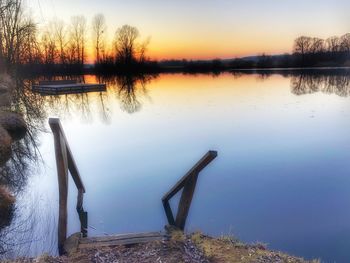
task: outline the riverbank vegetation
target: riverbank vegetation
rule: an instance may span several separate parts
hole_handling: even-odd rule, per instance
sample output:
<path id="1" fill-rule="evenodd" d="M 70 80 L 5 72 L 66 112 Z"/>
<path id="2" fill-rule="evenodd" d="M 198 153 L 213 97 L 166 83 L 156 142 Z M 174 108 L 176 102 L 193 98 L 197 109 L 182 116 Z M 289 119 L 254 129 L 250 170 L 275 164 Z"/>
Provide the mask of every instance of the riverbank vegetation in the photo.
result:
<path id="1" fill-rule="evenodd" d="M 25 161 L 23 157 L 28 153 L 27 145 L 23 145 L 21 141 L 27 133 L 27 125 L 23 117 L 18 113 L 14 111 L 11 104 L 11 100 L 14 89 L 14 84 L 8 75 L 0 75 L 0 255 L 7 251 L 6 247 L 8 245 L 2 238 L 4 234 L 3 230 L 10 226 L 14 214 L 16 197 L 14 193 L 18 192 L 25 182 L 23 175 L 26 173 L 24 167 Z"/>

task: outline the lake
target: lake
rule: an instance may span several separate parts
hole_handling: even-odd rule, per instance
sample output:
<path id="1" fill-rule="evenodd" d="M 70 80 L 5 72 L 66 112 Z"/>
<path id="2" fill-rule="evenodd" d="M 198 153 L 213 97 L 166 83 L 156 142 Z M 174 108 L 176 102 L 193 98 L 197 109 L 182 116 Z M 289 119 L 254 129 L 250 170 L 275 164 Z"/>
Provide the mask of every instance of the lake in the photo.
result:
<path id="1" fill-rule="evenodd" d="M 200 231 L 215 236 L 232 235 L 247 243 L 264 242 L 271 248 L 309 259 L 320 258 L 326 262 L 341 262 L 350 261 L 350 79 L 347 73 L 322 71 L 303 74 L 288 72 L 265 74 L 225 73 L 218 75 L 205 75 L 161 74 L 157 76 L 99 77 L 88 75 L 79 77 L 87 83 L 98 82 L 107 83 L 107 92 L 54 96 L 41 96 L 30 92 L 31 81 L 24 79 L 25 90 L 17 95 L 19 109 L 24 112 L 32 131 L 28 150 L 32 153 L 25 161 L 22 178 L 24 182 L 17 189 L 17 210 L 5 238 L 16 247 L 5 256 L 36 255 L 45 252 L 57 254 L 58 189 L 53 137 L 48 124 L 48 117 L 60 118 L 72 151 L 86 188 L 84 207 L 89 213 L 88 231 L 91 236 L 98 235 L 162 230 L 167 221 L 160 198 L 209 150 L 218 150 L 218 157 L 200 173 L 186 227 L 187 231 Z M 69 235 L 80 230 L 78 216 L 75 210 L 77 192 L 71 179 L 69 197 Z M 175 199 L 171 204 L 175 208 Z"/>

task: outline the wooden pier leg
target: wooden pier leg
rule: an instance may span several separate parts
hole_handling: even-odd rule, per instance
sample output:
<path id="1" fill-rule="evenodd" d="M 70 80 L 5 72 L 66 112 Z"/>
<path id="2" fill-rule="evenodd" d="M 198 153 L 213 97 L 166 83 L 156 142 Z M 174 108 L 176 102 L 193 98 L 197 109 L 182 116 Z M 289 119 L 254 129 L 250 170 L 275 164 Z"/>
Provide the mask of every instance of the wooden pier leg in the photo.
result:
<path id="1" fill-rule="evenodd" d="M 185 225 L 189 210 L 192 200 L 194 194 L 195 188 L 199 173 L 213 160 L 217 157 L 217 151 L 208 151 L 179 181 L 162 197 L 163 205 L 169 224 L 173 225 L 182 230 L 184 230 Z M 173 216 L 170 205 L 169 204 L 169 200 L 181 190 L 183 189 L 179 204 L 178 210 L 175 222 Z"/>
<path id="2" fill-rule="evenodd" d="M 163 206 L 166 214 L 169 225 L 175 226 L 175 222 L 173 214 L 168 200 L 163 200 L 162 203 L 163 201 Z"/>
<path id="3" fill-rule="evenodd" d="M 54 140 L 56 160 L 58 178 L 59 190 L 59 208 L 58 231 L 58 245 L 59 253 L 62 254 L 64 253 L 64 243 L 66 239 L 67 235 L 67 209 L 68 187 L 68 171 L 67 152 L 65 143 L 63 138 L 59 131 L 55 131 L 54 134 Z"/>
<path id="4" fill-rule="evenodd" d="M 83 237 L 87 237 L 88 223 L 88 213 L 84 211 L 83 206 L 83 197 L 84 195 L 83 190 L 79 190 L 78 193 L 77 203 L 77 207 L 76 208 L 78 213 L 81 226 L 81 232 Z"/>
<path id="5" fill-rule="evenodd" d="M 81 232 L 83 237 L 87 237 L 88 231 L 88 213 L 86 211 L 83 211 L 79 212 L 79 217 L 81 224 Z"/>
<path id="6" fill-rule="evenodd" d="M 83 196 L 85 192 L 85 188 L 81 178 L 69 146 L 59 119 L 57 118 L 49 118 L 49 124 L 54 136 L 55 153 L 59 188 L 59 209 L 58 232 L 58 245 L 59 253 L 61 254 L 65 253 L 64 246 L 67 236 L 67 217 L 68 181 L 68 171 L 69 171 L 78 190 L 77 206 L 76 208 L 79 215 L 81 226 L 81 232 L 84 237 L 87 237 L 88 221 L 88 215 L 83 208 Z"/>
<path id="7" fill-rule="evenodd" d="M 195 173 L 186 180 L 179 204 L 178 210 L 176 218 L 175 225 L 182 230 L 184 230 L 185 225 L 189 210 L 192 200 L 198 176 L 198 173 Z"/>

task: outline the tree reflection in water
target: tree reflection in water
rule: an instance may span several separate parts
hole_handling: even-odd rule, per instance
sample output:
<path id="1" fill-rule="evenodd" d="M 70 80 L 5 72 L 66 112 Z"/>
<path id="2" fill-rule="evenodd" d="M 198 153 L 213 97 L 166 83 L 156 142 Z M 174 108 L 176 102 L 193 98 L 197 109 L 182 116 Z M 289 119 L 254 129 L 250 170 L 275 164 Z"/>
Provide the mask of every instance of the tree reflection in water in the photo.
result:
<path id="1" fill-rule="evenodd" d="M 290 84 L 292 94 L 299 95 L 310 94 L 318 92 L 322 92 L 328 94 L 334 94 L 342 97 L 346 97 L 350 96 L 350 77 L 348 69 L 324 69 L 320 70 L 316 69 L 303 70 L 293 69 L 266 69 L 262 70 L 236 70 L 231 73 L 235 78 L 239 78 L 245 75 L 256 75 L 258 81 L 264 81 L 268 79 L 271 75 L 277 74 L 287 78 L 291 78 Z"/>
<path id="2" fill-rule="evenodd" d="M 46 132 L 45 127 L 50 114 L 64 118 L 70 118 L 77 114 L 79 118 L 86 122 L 92 122 L 93 114 L 97 112 L 100 119 L 105 123 L 109 123 L 111 119 L 111 103 L 115 104 L 118 99 L 121 110 L 129 114 L 139 112 L 142 108 L 143 98 L 148 98 L 147 85 L 158 75 L 126 75 L 122 76 L 92 76 L 94 82 L 107 83 L 107 92 L 84 93 L 54 96 L 43 96 L 31 92 L 31 85 L 39 80 L 24 80 L 18 79 L 16 88 L 12 93 L 11 103 L 5 109 L 22 113 L 28 125 L 29 131 L 26 137 L 13 145 L 13 155 L 11 159 L 5 166 L 0 168 L 0 184 L 5 185 L 16 195 L 27 200 L 37 200 L 24 191 L 30 177 L 40 166 L 41 158 L 37 147 L 39 143 L 38 139 L 41 132 Z M 56 230 L 55 218 L 41 212 L 33 201 L 32 205 L 25 202 L 26 208 L 17 203 L 12 220 L 12 224 L 4 226 L 0 230 L 0 254 L 6 252 L 5 256 L 29 255 L 29 251 L 39 251 L 44 242 L 47 252 L 47 244 L 51 244 L 52 251 L 56 251 Z M 290 77 L 291 92 L 296 95 L 311 94 L 317 92 L 323 92 L 329 94 L 335 94 L 343 97 L 350 96 L 350 77 L 347 73 L 308 74 L 300 72 L 287 71 L 282 73 L 285 77 Z M 273 72 L 264 71 L 262 75 L 256 73 L 259 81 L 265 81 Z M 71 76 L 66 78 L 72 78 L 82 82 L 89 82 L 89 76 Z M 247 73 L 236 72 L 233 78 L 238 78 Z M 32 235 L 34 230 L 40 229 L 34 237 Z M 55 79 L 62 79 L 61 76 Z"/>
<path id="3" fill-rule="evenodd" d="M 142 107 L 142 98 L 146 97 L 149 98 L 147 94 L 147 85 L 151 80 L 155 79 L 157 75 L 112 75 L 108 76 L 80 76 L 79 82 L 89 82 L 88 78 L 92 78 L 92 82 L 103 83 L 107 85 L 107 92 L 79 93 L 73 94 L 59 95 L 39 96 L 40 107 L 47 109 L 55 115 L 61 117 L 62 119 L 75 117 L 79 114 L 79 119 L 88 123 L 93 121 L 93 114 L 98 113 L 99 118 L 105 123 L 109 123 L 111 118 L 111 103 L 115 104 L 115 97 L 119 102 L 121 110 L 131 114 L 140 111 Z M 76 77 L 72 76 L 71 79 L 77 79 Z"/>
<path id="4" fill-rule="evenodd" d="M 320 75 L 303 74 L 296 76 L 292 76 L 291 81 L 291 89 L 292 93 L 298 95 L 311 94 L 317 92 L 322 92 L 328 94 L 335 94 L 342 97 L 348 97 L 350 94 L 350 76 L 346 74 L 324 75 Z"/>
<path id="5" fill-rule="evenodd" d="M 158 76 L 156 75 L 119 75 L 121 76 L 105 77 L 101 77 L 101 82 L 105 82 L 110 87 L 116 90 L 117 96 L 120 102 L 120 108 L 124 111 L 130 114 L 140 111 L 142 107 L 142 103 L 140 102 L 140 98 L 147 97 L 147 89 L 146 85 Z"/>
<path id="6" fill-rule="evenodd" d="M 10 110 L 23 114 L 28 126 L 28 132 L 24 139 L 13 143 L 13 156 L 0 170 L 0 185 L 5 185 L 19 199 L 26 200 L 22 202 L 18 201 L 6 221 L 6 225 L 0 226 L 0 258 L 12 258 L 23 255 L 34 255 L 45 247 L 45 251 L 55 254 L 57 248 L 55 216 L 43 213 L 37 205 L 39 197 L 25 191 L 30 175 L 36 173 L 42 165 L 42 159 L 38 149 L 40 133 L 45 132 L 46 123 L 50 112 L 64 118 L 69 118 L 74 114 L 80 113 L 80 118 L 86 122 L 92 122 L 92 114 L 97 108 L 101 120 L 106 123 L 110 122 L 111 113 L 108 104 L 108 97 L 113 94 L 119 101 L 121 109 L 130 114 L 137 112 L 142 108 L 141 97 L 147 96 L 147 90 L 146 85 L 157 76 L 151 75 L 129 75 L 125 76 L 104 76 L 96 77 L 98 82 L 107 84 L 108 92 L 70 94 L 55 96 L 42 96 L 31 91 L 31 85 L 39 80 L 17 79 L 16 88 L 12 91 L 10 104 L 6 105 L 2 110 Z M 81 82 L 85 82 L 85 76 L 71 77 Z"/>
<path id="7" fill-rule="evenodd" d="M 22 80 L 18 80 L 11 93 L 11 99 L 8 104 L 1 107 L 1 110 L 14 111 L 23 114 L 28 126 L 28 131 L 24 138 L 13 143 L 12 148 L 12 157 L 4 166 L 0 167 L 0 185 L 6 186 L 15 196 L 17 200 L 23 198 L 27 198 L 24 196 L 25 188 L 31 175 L 35 172 L 40 165 L 40 154 L 37 147 L 38 143 L 38 133 L 43 130 L 46 114 L 41 105 L 41 100 L 27 88 L 31 83 Z M 41 216 L 39 211 L 35 211 L 36 203 L 26 203 L 25 207 L 21 202 L 17 202 L 6 220 L 6 224 L 0 226 L 0 257 L 8 258 L 15 257 L 24 253 L 23 249 L 29 250 L 35 246 L 39 238 L 37 237 L 32 238 L 33 228 L 40 225 L 42 221 L 37 219 Z M 18 244 L 22 244 L 19 248 Z M 41 239 L 45 238 L 42 235 Z"/>

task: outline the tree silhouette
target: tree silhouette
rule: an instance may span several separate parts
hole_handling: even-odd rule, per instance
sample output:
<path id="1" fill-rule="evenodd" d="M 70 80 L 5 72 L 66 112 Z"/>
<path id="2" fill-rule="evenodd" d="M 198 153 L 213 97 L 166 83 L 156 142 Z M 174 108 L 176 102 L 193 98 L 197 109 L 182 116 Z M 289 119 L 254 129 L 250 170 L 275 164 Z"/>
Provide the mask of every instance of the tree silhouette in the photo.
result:
<path id="1" fill-rule="evenodd" d="M 95 47 L 95 63 L 100 65 L 101 61 L 101 52 L 104 53 L 105 47 L 105 40 L 104 38 L 106 31 L 105 17 L 101 14 L 98 14 L 94 16 L 92 24 L 93 35 L 93 39 Z"/>
<path id="2" fill-rule="evenodd" d="M 31 19 L 27 18 L 23 15 L 23 11 L 22 0 L 1 0 L 0 3 L 0 58 L 4 61 L 7 66 L 14 65 L 20 62 L 20 59 L 28 55 L 28 50 L 22 47 L 27 39 L 29 38 L 28 35 L 32 35 L 35 31 L 35 23 Z"/>
<path id="3" fill-rule="evenodd" d="M 114 43 L 115 50 L 116 54 L 116 63 L 120 64 L 129 65 L 135 62 L 136 62 L 137 45 L 136 41 L 139 36 L 139 32 L 137 28 L 127 25 L 125 25 L 120 28 L 118 28 L 115 34 Z"/>
<path id="4" fill-rule="evenodd" d="M 87 29 L 86 20 L 84 16 L 75 16 L 71 18 L 70 33 L 70 37 L 69 41 L 70 45 L 70 55 L 71 63 L 81 65 L 83 65 L 85 61 L 86 53 L 86 47 L 85 49 L 86 41 L 86 37 Z"/>

